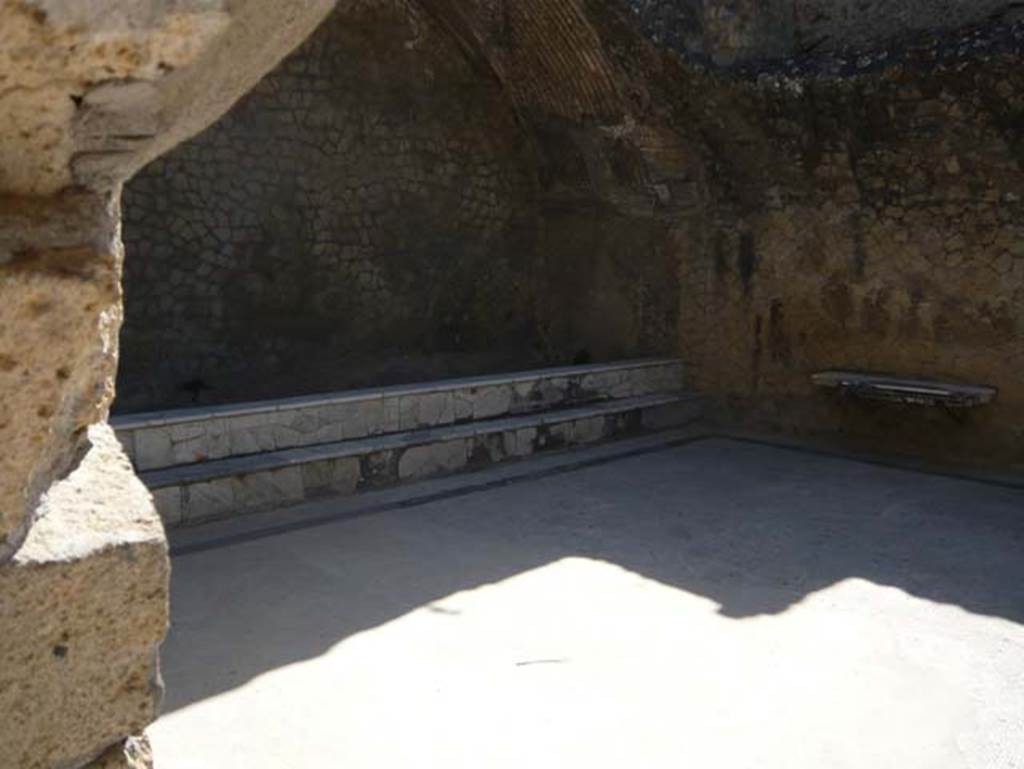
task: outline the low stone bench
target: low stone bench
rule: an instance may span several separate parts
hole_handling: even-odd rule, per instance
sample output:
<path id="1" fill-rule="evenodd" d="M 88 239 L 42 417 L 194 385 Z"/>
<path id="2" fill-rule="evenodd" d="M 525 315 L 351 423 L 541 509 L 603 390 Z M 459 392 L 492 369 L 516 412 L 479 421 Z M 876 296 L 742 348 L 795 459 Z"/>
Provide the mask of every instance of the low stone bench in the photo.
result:
<path id="1" fill-rule="evenodd" d="M 264 401 L 117 416 L 110 421 L 135 467 L 141 471 L 293 448 L 542 411 L 555 408 L 678 390 L 682 389 L 683 363 L 674 359 L 648 359 L 482 376 Z"/>
<path id="2" fill-rule="evenodd" d="M 169 526 L 284 506 L 325 495 L 340 495 L 530 456 L 534 453 L 590 444 L 647 431 L 680 426 L 703 416 L 704 399 L 683 391 L 683 366 L 679 360 L 660 359 L 559 368 L 263 402 L 120 417 L 113 423 Z"/>
<path id="3" fill-rule="evenodd" d="M 815 373 L 811 380 L 817 386 L 839 390 L 844 394 L 860 398 L 893 402 L 911 405 L 936 406 L 961 409 L 981 406 L 992 402 L 998 394 L 997 388 L 989 386 L 958 383 L 927 379 L 903 378 L 890 375 L 851 371 L 834 370 Z"/>

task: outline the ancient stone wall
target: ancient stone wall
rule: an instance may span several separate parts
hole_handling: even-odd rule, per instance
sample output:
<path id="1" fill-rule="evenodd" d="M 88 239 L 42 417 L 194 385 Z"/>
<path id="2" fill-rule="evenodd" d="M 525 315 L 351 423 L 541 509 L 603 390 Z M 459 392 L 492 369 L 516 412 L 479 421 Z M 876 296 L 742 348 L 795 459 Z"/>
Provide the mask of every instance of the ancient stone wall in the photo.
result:
<path id="1" fill-rule="evenodd" d="M 870 51 L 920 33 L 936 33 L 994 21 L 1012 22 L 1022 14 L 1019 4 L 1006 0 L 617 0 L 636 17 L 645 33 L 657 43 L 692 56 L 705 58 L 718 65 L 788 58 L 794 56 L 846 50 Z"/>
<path id="2" fill-rule="evenodd" d="M 674 347 L 675 321 L 671 255 L 640 259 L 654 250 L 651 225 L 618 212 L 599 213 L 604 189 L 594 189 L 592 166 L 604 156 L 599 148 L 585 159 L 571 131 L 561 126 L 539 132 L 528 118 L 577 101 L 547 87 L 536 89 L 556 104 L 535 101 L 525 76 L 511 96 L 492 74 L 474 63 L 441 24 L 415 4 L 392 2 L 340 6 L 308 41 L 212 128 L 147 167 L 125 191 L 126 323 L 121 337 L 118 408 L 125 411 L 188 404 L 196 387 L 203 402 L 258 398 L 568 362 L 664 352 Z M 548 59 L 534 40 L 514 65 L 544 74 Z M 595 36 L 569 30 L 568 37 L 596 41 Z M 514 108 L 528 101 L 527 118 Z"/>
<path id="3" fill-rule="evenodd" d="M 516 104 L 536 121 L 577 121 L 578 129 L 551 135 L 576 140 L 546 153 L 583 169 L 606 207 L 631 220 L 637 262 L 666 277 L 674 267 L 680 290 L 678 350 L 691 364 L 694 385 L 718 397 L 726 416 L 777 429 L 847 435 L 873 449 L 901 450 L 963 462 L 1019 462 L 1022 395 L 1018 370 L 1021 352 L 1021 161 L 1021 26 L 1013 3 L 859 3 L 860 14 L 847 3 L 566 4 L 556 13 L 541 0 L 530 0 L 526 13 L 551 19 L 552 36 L 585 41 L 602 107 L 579 110 L 570 94 L 586 91 L 585 69 L 534 63 L 525 72 L 558 71 L 565 88 L 537 98 L 548 80 L 528 77 L 516 91 Z M 840 402 L 810 386 L 813 371 L 843 366 L 991 384 L 1001 389 L 997 406 L 968 414 Z M 501 78 L 515 79 L 515 62 L 552 58 L 552 49 L 514 14 L 497 14 L 500 24 L 477 15 L 466 34 Z M 700 32 L 704 55 L 696 56 L 679 42 Z M 588 32 L 562 32 L 581 18 Z M 829 39 L 802 44 L 819 33 Z M 601 222 L 601 212 L 580 217 Z"/>
<path id="4" fill-rule="evenodd" d="M 998 22 L 933 37 L 905 34 L 880 48 L 828 52 L 722 70 L 648 40 L 689 34 L 698 19 L 684 3 L 640 6 L 642 24 L 615 5 L 554 5 L 539 0 L 499 14 L 490 6 L 429 0 L 421 5 L 343 11 L 224 122 L 147 171 L 128 191 L 129 282 L 122 392 L 126 406 L 188 400 L 180 385 L 202 379 L 221 389 L 202 398 L 229 399 L 488 370 L 535 362 L 618 357 L 677 349 L 692 365 L 694 385 L 718 397 L 728 412 L 787 429 L 846 433 L 958 459 L 1008 457 L 1016 444 L 1021 395 L 1013 371 L 1020 354 L 1020 28 Z M 953 420 L 944 413 L 838 403 L 809 385 L 810 373 L 832 367 L 851 367 L 992 384 L 1001 388 L 998 406 Z M 266 391 L 231 392 L 238 372 L 255 370 Z M 287 102 L 318 77 L 325 91 L 297 109 Z M 871 41 L 884 35 L 891 8 L 879 3 Z M 835 5 L 831 17 L 857 41 L 854 19 Z M 390 368 L 411 345 L 432 357 Z M 334 370 L 316 370 L 325 348 L 336 353 Z M 380 114 L 379 134 L 351 129 Z M 402 150 L 412 125 L 427 138 Z M 432 181 L 426 195 L 402 174 Z M 253 148 L 270 141 L 269 158 Z"/>
<path id="5" fill-rule="evenodd" d="M 306 43 L 209 130 L 151 165 L 128 185 L 125 196 L 127 322 L 123 335 L 119 406 L 160 406 L 188 400 L 180 385 L 194 379 L 214 387 L 203 398 L 267 397 L 355 384 L 381 376 L 444 374 L 468 352 L 499 362 L 504 351 L 514 364 L 531 362 L 536 354 L 531 302 L 533 221 L 530 149 L 497 85 L 476 73 L 454 43 L 430 18 L 402 1 L 338 9 Z"/>
<path id="6" fill-rule="evenodd" d="M 902 53 L 875 52 L 863 74 L 820 75 L 807 70 L 753 80 L 690 74 L 688 106 L 677 117 L 681 124 L 700 124 L 709 143 L 707 225 L 688 239 L 680 332 L 682 354 L 692 362 L 701 387 L 718 395 L 741 415 L 782 430 L 841 433 L 862 445 L 974 461 L 1020 462 L 1024 435 L 1024 339 L 1024 70 L 1021 59 L 1024 30 L 1020 25 L 929 43 Z M 811 387 L 809 374 L 827 368 L 854 368 L 994 385 L 1001 389 L 996 406 L 953 416 L 942 411 L 840 401 Z"/>

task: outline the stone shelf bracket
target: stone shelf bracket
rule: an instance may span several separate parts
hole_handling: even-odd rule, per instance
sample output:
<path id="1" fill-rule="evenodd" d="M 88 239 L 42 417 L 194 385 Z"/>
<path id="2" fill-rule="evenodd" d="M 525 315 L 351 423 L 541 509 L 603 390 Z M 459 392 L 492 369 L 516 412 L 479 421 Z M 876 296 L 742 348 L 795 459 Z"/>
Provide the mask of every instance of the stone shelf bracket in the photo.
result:
<path id="1" fill-rule="evenodd" d="M 862 399 L 888 401 L 905 405 L 926 406 L 938 406 L 956 412 L 989 404 L 997 397 L 998 389 L 991 386 L 958 383 L 926 379 L 903 378 L 890 375 L 865 372 L 833 370 L 814 373 L 810 379 L 815 386 L 838 390 L 842 395 Z"/>

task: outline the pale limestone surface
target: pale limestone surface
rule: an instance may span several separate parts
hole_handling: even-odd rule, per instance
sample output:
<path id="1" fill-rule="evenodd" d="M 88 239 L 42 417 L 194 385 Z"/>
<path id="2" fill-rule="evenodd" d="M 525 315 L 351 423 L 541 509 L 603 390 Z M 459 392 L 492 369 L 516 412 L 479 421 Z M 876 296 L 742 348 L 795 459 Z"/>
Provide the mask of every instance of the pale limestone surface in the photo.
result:
<path id="1" fill-rule="evenodd" d="M 136 477 L 109 427 L 96 425 L 88 431 L 90 447 L 76 470 L 46 493 L 40 505 L 40 517 L 15 557 L 0 567 L 0 713 L 0 743 L 6 766 L 33 769 L 81 765 L 118 740 L 141 732 L 155 716 L 162 695 L 156 654 L 168 622 L 166 540 L 147 490 Z"/>

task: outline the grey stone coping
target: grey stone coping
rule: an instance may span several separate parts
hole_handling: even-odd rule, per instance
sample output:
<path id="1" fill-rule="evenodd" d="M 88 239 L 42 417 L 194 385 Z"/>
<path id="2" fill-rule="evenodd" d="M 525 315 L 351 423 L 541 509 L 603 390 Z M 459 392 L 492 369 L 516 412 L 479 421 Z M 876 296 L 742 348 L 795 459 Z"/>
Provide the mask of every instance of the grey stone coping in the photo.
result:
<path id="1" fill-rule="evenodd" d="M 856 371 L 833 370 L 814 373 L 811 378 L 813 384 L 822 387 L 838 389 L 858 397 L 921 405 L 941 405 L 964 408 L 987 404 L 994 400 L 998 392 L 997 388 L 983 385 L 967 384 L 929 379 L 907 378 L 884 374 Z"/>
<path id="2" fill-rule="evenodd" d="M 141 472 L 140 477 L 151 490 L 267 471 L 312 462 L 367 454 L 504 432 L 556 424 L 662 406 L 703 400 L 702 396 L 691 394 L 660 394 L 604 401 L 584 406 L 511 417 L 505 417 L 462 424 L 422 429 L 311 446 L 286 449 Z"/>
<path id="3" fill-rule="evenodd" d="M 349 402 L 440 392 L 459 389 L 521 383 L 528 381 L 675 365 L 683 365 L 681 360 L 671 358 L 648 358 L 605 363 L 558 367 L 500 374 L 493 374 L 373 388 L 368 388 L 278 399 L 120 415 L 110 419 L 111 426 L 120 431 L 201 421 L 214 417 L 241 416 L 331 405 Z"/>

